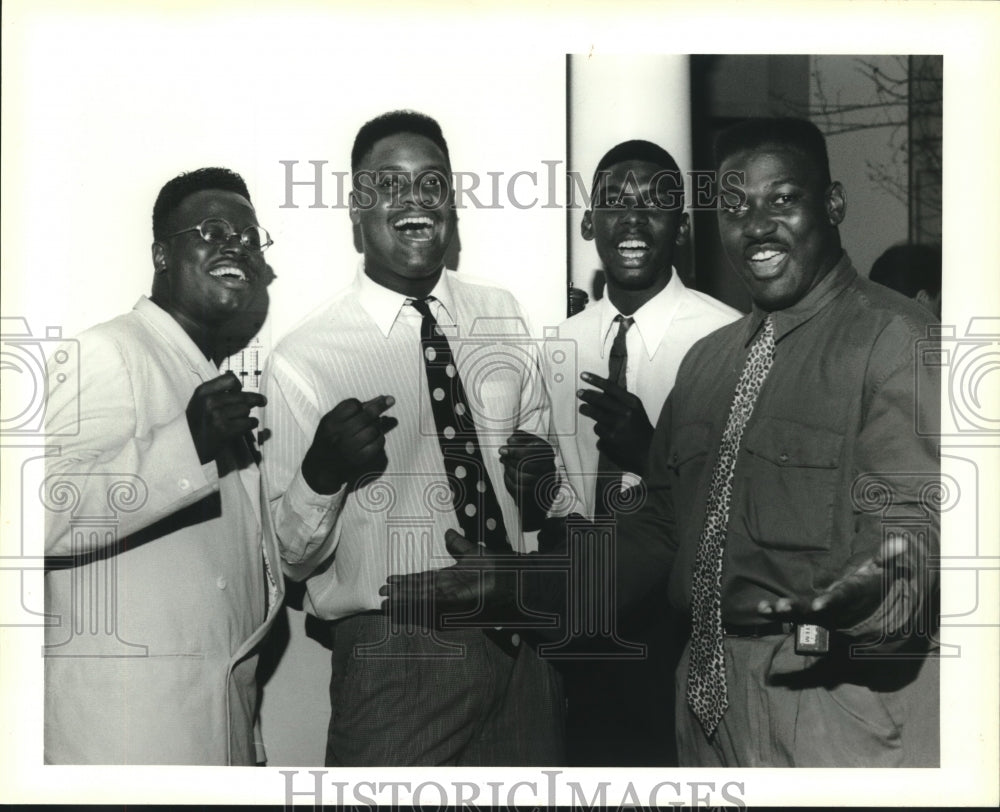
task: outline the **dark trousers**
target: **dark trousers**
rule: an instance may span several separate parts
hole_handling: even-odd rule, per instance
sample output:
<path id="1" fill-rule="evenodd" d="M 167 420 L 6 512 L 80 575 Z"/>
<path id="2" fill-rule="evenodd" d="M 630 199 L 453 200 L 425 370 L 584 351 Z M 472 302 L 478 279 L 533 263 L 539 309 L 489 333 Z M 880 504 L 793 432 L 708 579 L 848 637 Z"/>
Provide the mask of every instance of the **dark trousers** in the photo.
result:
<path id="1" fill-rule="evenodd" d="M 378 613 L 356 615 L 330 624 L 332 636 L 331 718 L 328 735 L 326 766 L 542 766 L 564 764 L 564 704 L 560 676 L 527 645 L 521 642 L 512 656 L 477 629 L 438 631 L 401 628 Z"/>
<path id="2" fill-rule="evenodd" d="M 567 698 L 567 753 L 570 766 L 607 766 L 622 767 L 677 766 L 674 730 L 674 674 L 686 625 L 666 604 L 662 591 L 656 590 L 618 624 L 618 634 L 624 641 L 646 645 L 646 655 L 641 659 L 596 659 L 581 651 L 577 658 L 559 663 Z"/>

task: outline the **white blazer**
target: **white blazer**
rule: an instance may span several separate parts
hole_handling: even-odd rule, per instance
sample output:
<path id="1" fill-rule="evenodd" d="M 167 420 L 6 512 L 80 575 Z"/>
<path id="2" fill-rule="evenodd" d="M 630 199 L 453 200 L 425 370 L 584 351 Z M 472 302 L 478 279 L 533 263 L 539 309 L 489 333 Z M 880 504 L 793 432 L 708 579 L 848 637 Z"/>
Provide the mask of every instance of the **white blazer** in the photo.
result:
<path id="1" fill-rule="evenodd" d="M 267 511 L 263 511 L 260 475 L 253 461 L 220 477 L 215 462 L 200 464 L 184 412 L 196 386 L 220 374 L 171 316 L 143 296 L 132 312 L 86 331 L 78 338 L 79 362 L 50 366 L 46 425 L 51 450 L 42 495 L 46 510 L 46 609 L 49 614 L 45 653 L 45 761 L 49 763 L 226 765 L 262 762 L 264 755 L 254 731 L 257 711 L 256 648 L 277 615 L 283 595 L 279 558 Z"/>

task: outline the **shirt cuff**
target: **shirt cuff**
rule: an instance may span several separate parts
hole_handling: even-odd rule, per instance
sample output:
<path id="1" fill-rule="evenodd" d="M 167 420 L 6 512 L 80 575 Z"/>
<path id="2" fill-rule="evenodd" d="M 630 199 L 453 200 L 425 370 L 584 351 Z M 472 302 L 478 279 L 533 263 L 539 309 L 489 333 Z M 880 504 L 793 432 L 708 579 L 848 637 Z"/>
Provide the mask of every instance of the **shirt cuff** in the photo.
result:
<path id="1" fill-rule="evenodd" d="M 338 503 L 346 488 L 346 484 L 333 494 L 320 494 L 314 491 L 307 483 L 300 468 L 297 472 L 285 494 L 285 498 L 304 516 L 325 514 Z"/>
<path id="2" fill-rule="evenodd" d="M 346 485 L 333 494 L 317 494 L 306 482 L 300 469 L 292 480 L 277 509 L 275 524 L 284 562 L 299 572 L 288 572 L 294 577 L 301 577 L 302 565 L 317 566 L 333 549 L 336 541 L 330 537 L 346 495 Z"/>

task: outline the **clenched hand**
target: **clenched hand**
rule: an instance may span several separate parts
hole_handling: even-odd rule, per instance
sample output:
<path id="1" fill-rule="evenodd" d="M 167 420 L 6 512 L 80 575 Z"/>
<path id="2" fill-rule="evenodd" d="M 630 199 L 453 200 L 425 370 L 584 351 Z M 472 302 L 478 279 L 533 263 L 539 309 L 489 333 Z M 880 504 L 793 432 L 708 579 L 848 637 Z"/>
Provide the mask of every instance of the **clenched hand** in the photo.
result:
<path id="1" fill-rule="evenodd" d="M 203 464 L 215 459 L 222 448 L 234 439 L 257 427 L 259 421 L 249 415 L 251 408 L 266 405 L 266 398 L 258 393 L 242 391 L 242 385 L 234 372 L 230 371 L 225 374 L 201 384 L 196 388 L 186 408 L 187 421 L 199 460 Z"/>
<path id="2" fill-rule="evenodd" d="M 385 435 L 399 422 L 382 414 L 396 402 L 392 396 L 381 395 L 363 403 L 352 397 L 340 402 L 322 418 L 302 465 L 302 473 L 307 483 L 316 493 L 330 494 L 368 474 L 381 473 L 386 468 Z"/>

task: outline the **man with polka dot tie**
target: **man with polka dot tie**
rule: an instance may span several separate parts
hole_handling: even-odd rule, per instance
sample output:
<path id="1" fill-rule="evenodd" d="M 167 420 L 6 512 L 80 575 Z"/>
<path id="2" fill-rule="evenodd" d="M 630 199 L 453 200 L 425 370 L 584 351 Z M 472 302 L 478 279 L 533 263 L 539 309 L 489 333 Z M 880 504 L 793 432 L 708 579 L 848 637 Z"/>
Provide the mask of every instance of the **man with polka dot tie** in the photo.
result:
<path id="1" fill-rule="evenodd" d="M 542 438 L 549 426 L 548 403 L 520 306 L 507 291 L 445 270 L 445 256 L 457 228 L 447 145 L 437 123 L 419 113 L 400 111 L 380 116 L 360 128 L 352 153 L 353 186 L 350 213 L 360 237 L 364 261 L 354 283 L 284 339 L 271 355 L 264 385 L 270 403 L 264 418 L 273 435 L 264 450 L 266 479 L 287 574 L 306 583 L 305 610 L 328 623 L 332 652 L 331 707 L 326 759 L 328 766 L 540 765 L 562 763 L 562 694 L 558 676 L 516 634 L 473 620 L 461 628 L 436 622 L 430 612 L 403 619 L 381 615 L 379 589 L 389 575 L 450 566 L 444 535 L 452 529 L 483 541 L 484 553 L 502 555 L 525 550 L 522 531 L 535 525 L 548 506 L 532 500 L 537 482 L 555 473 L 554 454 Z"/>

